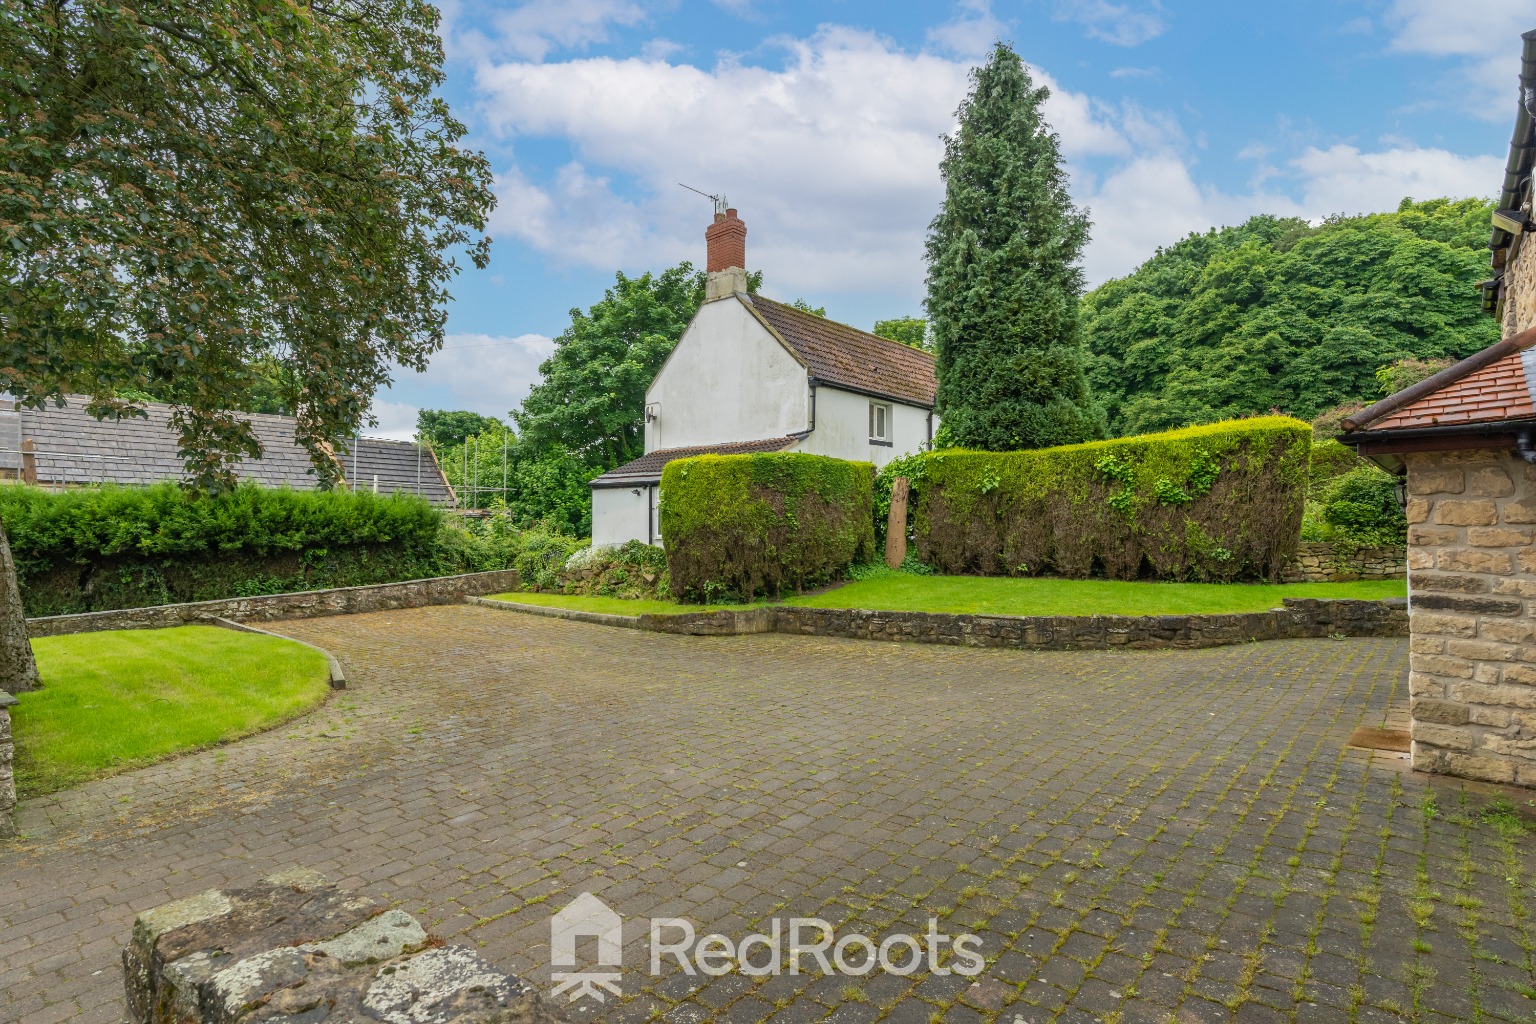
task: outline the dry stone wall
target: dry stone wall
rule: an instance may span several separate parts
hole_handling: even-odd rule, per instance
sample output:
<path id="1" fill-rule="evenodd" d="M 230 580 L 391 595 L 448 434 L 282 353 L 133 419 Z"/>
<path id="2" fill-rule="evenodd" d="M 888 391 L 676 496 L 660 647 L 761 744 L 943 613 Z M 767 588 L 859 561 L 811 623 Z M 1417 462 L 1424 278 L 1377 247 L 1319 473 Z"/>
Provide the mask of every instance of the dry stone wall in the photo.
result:
<path id="1" fill-rule="evenodd" d="M 1509 451 L 1462 451 L 1407 454 L 1412 625 L 1410 690 L 1412 701 L 1412 761 L 1417 769 L 1495 782 L 1536 786 L 1536 564 L 1536 469 Z"/>
<path id="2" fill-rule="evenodd" d="M 156 628 L 197 623 L 220 617 L 238 622 L 267 621 L 398 609 L 462 602 L 464 598 L 519 589 L 520 584 L 516 570 L 504 570 L 385 584 L 333 589 L 28 619 L 29 634 L 34 637 L 118 629 Z"/>
<path id="3" fill-rule="evenodd" d="M 1280 575 L 1281 582 L 1288 583 L 1399 579 L 1404 577 L 1406 570 L 1406 547 L 1401 545 L 1376 547 L 1349 548 L 1328 543 L 1303 541 L 1299 544 L 1297 553 Z"/>
<path id="4" fill-rule="evenodd" d="M 16 698 L 0 690 L 0 840 L 11 838 L 16 834 L 13 815 L 17 797 L 14 780 L 14 756 L 11 721 L 8 709 L 16 703 Z"/>
<path id="5" fill-rule="evenodd" d="M 207 891 L 140 914 L 122 958 L 129 1016 L 137 1024 L 236 1024 L 262 1021 L 312 1024 L 375 1021 L 384 1024 L 543 1024 L 557 1020 L 533 986 L 487 962 L 477 951 L 432 939 L 411 914 L 386 908 L 365 897 L 340 891 L 314 872 L 300 869 L 269 877 L 249 887 Z"/>

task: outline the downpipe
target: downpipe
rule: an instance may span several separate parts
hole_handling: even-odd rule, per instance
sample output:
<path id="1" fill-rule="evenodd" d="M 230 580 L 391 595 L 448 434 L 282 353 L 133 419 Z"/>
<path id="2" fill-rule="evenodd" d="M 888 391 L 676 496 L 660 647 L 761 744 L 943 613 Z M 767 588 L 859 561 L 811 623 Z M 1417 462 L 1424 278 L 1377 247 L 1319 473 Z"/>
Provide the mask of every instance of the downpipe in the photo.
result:
<path id="1" fill-rule="evenodd" d="M 1517 452 L 1522 460 L 1529 464 L 1536 465 L 1536 431 L 1529 427 L 1525 427 L 1518 432 L 1516 438 L 1516 446 Z"/>

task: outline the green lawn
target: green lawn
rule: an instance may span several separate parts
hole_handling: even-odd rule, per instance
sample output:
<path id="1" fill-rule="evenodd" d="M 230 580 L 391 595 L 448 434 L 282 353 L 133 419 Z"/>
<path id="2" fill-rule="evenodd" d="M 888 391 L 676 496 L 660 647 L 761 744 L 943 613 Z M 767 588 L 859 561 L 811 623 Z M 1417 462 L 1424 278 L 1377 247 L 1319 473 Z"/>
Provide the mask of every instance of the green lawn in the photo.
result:
<path id="1" fill-rule="evenodd" d="M 21 696 L 12 710 L 18 788 L 22 795 L 35 796 L 268 728 L 320 704 L 329 692 L 328 663 L 321 652 L 288 640 L 206 626 L 189 626 L 154 630 L 114 631 L 35 639 L 33 645 L 44 686 Z"/>
<path id="2" fill-rule="evenodd" d="M 856 582 L 819 594 L 788 599 L 788 604 L 812 607 L 1014 615 L 1137 615 L 1225 613 L 1259 611 L 1280 606 L 1284 597 L 1379 599 L 1406 596 L 1404 581 L 1300 584 L 1208 584 L 949 576 L 894 575 Z"/>
<path id="3" fill-rule="evenodd" d="M 894 574 L 848 584 L 819 594 L 788 598 L 784 604 L 812 607 L 1015 615 L 1139 615 L 1247 612 L 1279 607 L 1284 597 L 1377 599 L 1406 596 L 1403 580 L 1280 585 L 1162 583 Z M 672 614 L 718 608 L 741 608 L 745 605 L 687 605 L 665 601 L 541 593 L 510 593 L 495 596 L 501 600 L 621 615 Z"/>

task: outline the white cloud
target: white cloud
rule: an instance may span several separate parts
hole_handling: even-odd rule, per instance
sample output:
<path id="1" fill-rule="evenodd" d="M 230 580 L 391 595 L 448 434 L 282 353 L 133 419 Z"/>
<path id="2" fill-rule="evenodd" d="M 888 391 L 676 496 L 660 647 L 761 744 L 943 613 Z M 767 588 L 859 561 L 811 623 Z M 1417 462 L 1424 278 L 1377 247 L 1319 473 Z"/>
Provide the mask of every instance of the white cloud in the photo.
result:
<path id="1" fill-rule="evenodd" d="M 1101 0 L 1055 0 L 1056 20 L 1075 22 L 1084 26 L 1089 36 L 1117 46 L 1134 47 L 1163 33 L 1166 26 L 1160 12 L 1160 4 L 1149 4 L 1150 9 L 1138 9 L 1127 4 L 1117 4 Z"/>
<path id="2" fill-rule="evenodd" d="M 1501 180 L 1503 160 L 1492 156 L 1465 157 L 1435 148 L 1401 147 L 1368 153 L 1347 145 L 1335 145 L 1327 149 L 1309 148 L 1291 163 L 1306 181 L 1305 204 L 1314 216 L 1335 213 L 1356 213 L 1391 208 L 1403 197 L 1417 198 L 1491 196 Z"/>
<path id="3" fill-rule="evenodd" d="M 585 58 L 557 63 L 510 61 L 483 64 L 478 79 L 485 122 L 505 139 L 554 138 L 570 149 L 570 161 L 540 176 L 513 165 L 498 176 L 493 233 L 517 237 L 552 260 L 609 270 L 658 268 L 685 258 L 701 263 L 708 205 L 676 183 L 727 193 L 748 224 L 750 266 L 766 271 L 769 293 L 783 297 L 879 296 L 909 307 L 922 295 L 923 235 L 942 198 L 941 142 L 968 87 L 969 60 L 935 52 L 905 53 L 883 36 L 826 25 L 810 38 L 776 40 L 788 55 L 781 68 L 749 66 L 727 57 L 708 69 L 654 59 Z M 1316 219 L 1332 213 L 1393 209 L 1403 196 L 1484 195 L 1498 183 L 1498 158 L 1466 157 L 1393 139 L 1368 150 L 1346 145 L 1304 148 L 1295 140 L 1251 148 L 1239 156 L 1258 161 L 1257 172 L 1246 188 L 1223 190 L 1198 180 L 1191 152 L 1197 150 L 1172 114 L 1127 103 L 1112 105 L 1059 87 L 1045 71 L 1032 69 L 1038 81 L 1053 88 L 1046 115 L 1060 136 L 1078 199 L 1093 212 L 1094 230 L 1084 265 L 1091 283 L 1126 273 L 1163 244 L 1262 212 Z M 961 8 L 961 18 L 991 16 L 983 5 Z"/>
<path id="4" fill-rule="evenodd" d="M 501 174 L 492 232 L 515 235 L 556 259 L 599 267 L 652 267 L 687 257 L 700 262 L 708 207 L 675 183 L 726 193 L 748 223 L 751 264 L 765 270 L 776 294 L 899 289 L 915 295 L 920 288 L 922 236 L 941 199 L 941 135 L 953 128 L 953 112 L 967 92 L 969 62 L 931 53 L 905 54 L 880 36 L 832 26 L 805 40 L 781 40 L 789 55 L 783 69 L 752 67 L 727 59 L 708 69 L 653 60 L 594 58 L 547 64 L 511 62 L 485 66 L 480 73 L 484 118 L 506 137 L 560 137 L 577 157 L 550 180 L 534 181 L 516 167 Z M 1156 120 L 1138 112 L 1118 112 L 1057 86 L 1037 70 L 1039 81 L 1053 88 L 1046 110 L 1069 160 L 1130 153 L 1131 138 Z M 608 168 L 623 168 L 623 182 L 605 176 Z"/>
<path id="5" fill-rule="evenodd" d="M 1118 67 L 1109 72 L 1111 78 L 1156 78 L 1161 76 L 1160 68 L 1155 67 Z"/>
<path id="6" fill-rule="evenodd" d="M 961 0 L 957 3 L 955 16 L 948 22 L 927 30 L 927 40 L 937 49 L 963 57 L 980 58 L 1006 33 L 1007 26 L 993 14 L 989 0 Z"/>
<path id="7" fill-rule="evenodd" d="M 510 410 L 518 406 L 539 377 L 538 366 L 554 352 L 554 340 L 542 335 L 530 334 L 513 337 L 471 333 L 448 334 L 443 350 L 435 355 L 424 373 L 401 373 L 393 386 L 374 402 L 372 413 L 380 423 L 368 432 L 373 435 L 409 439 L 413 435 L 418 408 L 442 408 L 463 409 L 506 420 Z"/>
<path id="8" fill-rule="evenodd" d="M 1536 14 L 1529 0 L 1478 0 L 1472 5 L 1444 0 L 1394 0 L 1386 19 L 1394 34 L 1389 48 L 1399 53 L 1422 54 L 1458 60 L 1462 96 L 1455 101 L 1456 107 L 1470 103 L 1473 115 L 1500 122 L 1512 117 L 1522 46 L 1519 33 L 1536 26 Z"/>
<path id="9" fill-rule="evenodd" d="M 462 0 L 451 0 L 444 4 L 442 34 L 450 56 L 484 59 L 509 55 L 528 60 L 542 60 L 553 50 L 580 48 L 609 41 L 614 27 L 631 27 L 642 23 L 648 16 L 646 8 L 635 0 L 529 0 L 487 18 L 485 29 L 465 22 Z"/>

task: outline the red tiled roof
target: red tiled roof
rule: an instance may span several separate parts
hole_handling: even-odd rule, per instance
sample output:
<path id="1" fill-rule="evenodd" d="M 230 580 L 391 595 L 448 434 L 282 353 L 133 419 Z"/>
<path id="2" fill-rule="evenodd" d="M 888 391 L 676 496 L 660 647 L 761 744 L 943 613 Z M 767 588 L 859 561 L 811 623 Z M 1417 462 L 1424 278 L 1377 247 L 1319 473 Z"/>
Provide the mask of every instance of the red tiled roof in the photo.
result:
<path id="1" fill-rule="evenodd" d="M 1536 410 L 1524 363 L 1525 352 L 1514 352 L 1392 412 L 1367 428 L 1373 431 L 1528 419 L 1536 418 Z"/>
<path id="2" fill-rule="evenodd" d="M 935 359 L 931 354 L 797 309 L 757 295 L 743 296 L 763 319 L 806 364 L 812 377 L 831 385 L 930 408 L 934 405 L 936 389 Z"/>
<path id="3" fill-rule="evenodd" d="M 624 486 L 639 483 L 653 483 L 659 481 L 663 468 L 671 461 L 705 454 L 718 455 L 747 454 L 781 451 L 796 443 L 800 438 L 790 436 L 776 438 L 726 443 L 717 445 L 682 447 L 652 451 L 637 459 L 608 471 L 591 481 L 591 487 Z"/>

